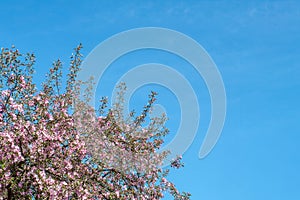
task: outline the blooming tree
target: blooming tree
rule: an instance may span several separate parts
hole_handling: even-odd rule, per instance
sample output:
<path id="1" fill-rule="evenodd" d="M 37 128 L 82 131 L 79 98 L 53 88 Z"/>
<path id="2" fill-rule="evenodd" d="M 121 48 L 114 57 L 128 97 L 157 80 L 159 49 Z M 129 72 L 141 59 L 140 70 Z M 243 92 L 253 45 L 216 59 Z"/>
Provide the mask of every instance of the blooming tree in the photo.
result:
<path id="1" fill-rule="evenodd" d="M 107 105 L 107 99 L 103 98 L 98 111 L 88 105 L 92 84 L 81 82 L 76 78 L 81 62 L 82 55 L 80 53 L 81 45 L 79 45 L 71 57 L 70 67 L 64 89 L 62 85 L 62 64 L 60 60 L 55 61 L 39 92 L 32 80 L 35 58 L 33 54 L 24 55 L 14 48 L 2 48 L 0 56 L 0 86 L 1 90 L 0 105 L 0 199 L 124 199 L 162 199 L 165 193 L 169 193 L 176 199 L 189 199 L 190 193 L 180 193 L 172 182 L 166 179 L 170 169 L 164 169 L 160 167 L 169 152 L 158 152 L 168 131 L 163 125 L 166 120 L 165 116 L 157 117 L 149 120 L 147 124 L 145 122 L 157 95 L 152 91 L 147 104 L 141 114 L 136 116 L 133 112 L 126 118 L 123 114 L 123 96 L 126 88 L 124 84 L 120 85 L 118 97 L 115 104 L 108 110 Z M 171 162 L 171 167 L 176 168 L 183 166 L 179 157 Z M 84 92 L 80 92 L 83 85 L 86 88 Z"/>

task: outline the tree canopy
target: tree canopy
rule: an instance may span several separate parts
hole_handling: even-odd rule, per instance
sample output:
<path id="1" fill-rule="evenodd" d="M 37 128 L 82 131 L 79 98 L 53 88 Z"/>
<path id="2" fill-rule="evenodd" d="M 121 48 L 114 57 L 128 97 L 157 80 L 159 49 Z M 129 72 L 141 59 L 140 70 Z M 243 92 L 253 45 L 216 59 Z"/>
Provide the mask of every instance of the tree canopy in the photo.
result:
<path id="1" fill-rule="evenodd" d="M 166 116 L 151 118 L 145 123 L 156 97 L 156 93 L 152 92 L 146 105 L 142 110 L 141 114 L 137 115 L 133 112 L 128 116 L 124 116 L 123 97 L 126 88 L 125 84 L 119 85 L 119 92 L 115 104 L 109 106 L 106 98 L 101 98 L 99 110 L 88 105 L 91 89 L 94 83 L 77 80 L 77 75 L 81 65 L 82 57 L 80 53 L 82 46 L 75 47 L 71 60 L 66 82 L 62 79 L 62 62 L 58 59 L 50 69 L 40 91 L 33 82 L 35 57 L 32 53 L 22 54 L 15 48 L 2 48 L 0 55 L 0 86 L 1 90 L 0 109 L 0 199 L 113 199 L 162 199 L 167 192 L 177 199 L 189 199 L 190 193 L 180 193 L 172 182 L 167 179 L 169 168 L 163 170 L 160 166 L 169 152 L 159 152 L 168 131 L 164 124 L 166 120 Z M 170 166 L 174 168 L 183 167 L 180 156 L 171 162 Z M 81 93 L 83 86 L 85 90 Z"/>

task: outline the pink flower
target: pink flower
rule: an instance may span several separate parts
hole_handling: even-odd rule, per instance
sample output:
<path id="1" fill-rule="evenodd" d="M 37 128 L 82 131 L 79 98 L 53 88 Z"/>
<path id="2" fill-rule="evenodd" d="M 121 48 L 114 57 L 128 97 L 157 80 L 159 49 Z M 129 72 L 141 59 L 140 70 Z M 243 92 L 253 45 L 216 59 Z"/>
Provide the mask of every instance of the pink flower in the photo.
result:
<path id="1" fill-rule="evenodd" d="M 25 81 L 24 76 L 20 76 L 20 79 L 21 83 L 20 84 L 22 88 L 25 88 L 26 84 Z"/>
<path id="2" fill-rule="evenodd" d="M 30 100 L 28 101 L 28 105 L 32 107 L 33 105 L 34 107 L 34 101 Z"/>
<path id="3" fill-rule="evenodd" d="M 9 90 L 5 90 L 3 91 L 2 92 L 2 96 L 6 97 L 10 95 L 10 91 Z"/>

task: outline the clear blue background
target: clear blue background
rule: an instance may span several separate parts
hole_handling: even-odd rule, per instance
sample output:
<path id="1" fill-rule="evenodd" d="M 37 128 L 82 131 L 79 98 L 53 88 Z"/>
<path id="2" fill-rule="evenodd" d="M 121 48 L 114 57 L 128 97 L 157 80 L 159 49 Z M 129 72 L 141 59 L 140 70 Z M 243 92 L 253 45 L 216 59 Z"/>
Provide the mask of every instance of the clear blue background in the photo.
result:
<path id="1" fill-rule="evenodd" d="M 84 44 L 83 54 L 87 55 L 100 42 L 115 34 L 129 29 L 148 26 L 164 27 L 179 31 L 193 38 L 205 48 L 217 65 L 223 78 L 227 94 L 228 107 L 226 122 L 220 140 L 207 158 L 198 160 L 198 152 L 209 123 L 210 115 L 209 95 L 201 77 L 195 73 L 189 65 L 175 56 L 164 52 L 154 51 L 135 52 L 126 58 L 121 58 L 109 68 L 98 86 L 98 96 L 107 95 L 121 75 L 136 65 L 150 62 L 158 62 L 174 67 L 189 79 L 199 99 L 201 110 L 201 119 L 199 131 L 192 145 L 184 155 L 185 167 L 177 171 L 173 171 L 170 177 L 176 184 L 180 190 L 192 192 L 192 200 L 242 200 L 265 199 L 280 200 L 284 199 L 293 200 L 300 199 L 300 157 L 299 153 L 300 141 L 299 114 L 300 70 L 299 66 L 300 50 L 300 3 L 296 1 L 241 1 L 228 1 L 95 1 L 0 1 L 0 47 L 8 47 L 13 44 L 23 52 L 32 51 L 37 55 L 36 82 L 40 83 L 54 59 L 61 58 L 68 68 L 68 60 L 73 48 L 80 42 Z M 140 106 L 147 99 L 146 95 L 150 89 L 159 90 L 159 103 L 164 104 L 170 120 L 168 124 L 172 133 L 167 137 L 167 142 L 175 135 L 180 119 L 180 110 L 176 97 L 165 88 L 158 86 L 148 86 L 137 91 L 133 97 L 133 107 Z"/>

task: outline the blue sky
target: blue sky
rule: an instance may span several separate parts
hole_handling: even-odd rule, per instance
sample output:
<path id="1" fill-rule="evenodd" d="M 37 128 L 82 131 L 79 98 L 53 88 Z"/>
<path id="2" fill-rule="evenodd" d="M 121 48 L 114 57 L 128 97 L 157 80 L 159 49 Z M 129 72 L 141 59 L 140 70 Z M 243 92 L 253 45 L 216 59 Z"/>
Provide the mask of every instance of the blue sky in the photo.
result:
<path id="1" fill-rule="evenodd" d="M 216 64 L 222 76 L 226 90 L 227 100 L 227 117 L 221 137 L 214 149 L 207 157 L 201 160 L 198 157 L 198 152 L 208 126 L 210 117 L 210 98 L 205 85 L 201 77 L 194 73 L 190 66 L 176 56 L 157 51 L 148 51 L 136 52 L 118 60 L 108 69 L 97 90 L 97 96 L 108 95 L 118 78 L 134 65 L 150 62 L 165 63 L 180 71 L 191 83 L 197 94 L 201 110 L 201 119 L 198 133 L 192 145 L 184 155 L 185 168 L 173 172 L 170 177 L 181 190 L 192 192 L 192 200 L 221 200 L 225 199 L 236 200 L 270 199 L 275 200 L 287 199 L 292 200 L 300 199 L 300 157 L 299 153 L 300 141 L 299 115 L 300 111 L 300 71 L 299 67 L 300 43 L 300 4 L 296 1 L 174 1 L 55 1 L 1 1 L 0 12 L 0 47 L 8 47 L 13 44 L 23 52 L 32 51 L 37 55 L 36 81 L 40 82 L 54 60 L 60 57 L 68 67 L 68 60 L 73 48 L 80 42 L 84 44 L 83 54 L 86 55 L 98 44 L 109 37 L 120 32 L 134 28 L 154 26 L 172 29 L 183 33 L 194 39 L 205 48 Z M 142 88 L 133 95 L 133 107 L 139 107 L 146 98 L 149 89 L 159 90 L 158 102 L 164 105 L 170 119 L 168 123 L 171 133 L 167 141 L 174 136 L 180 120 L 180 113 L 175 96 L 166 89 L 155 85 Z M 121 70 L 117 67 L 121 65 L 125 65 Z"/>

